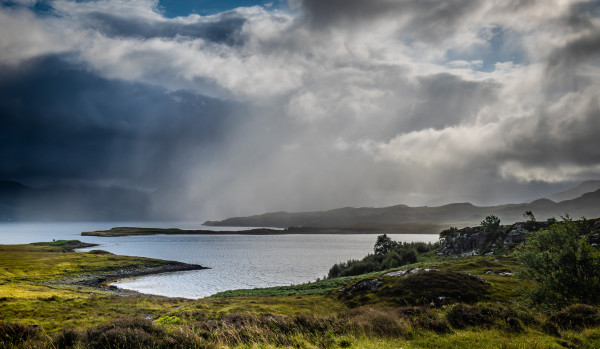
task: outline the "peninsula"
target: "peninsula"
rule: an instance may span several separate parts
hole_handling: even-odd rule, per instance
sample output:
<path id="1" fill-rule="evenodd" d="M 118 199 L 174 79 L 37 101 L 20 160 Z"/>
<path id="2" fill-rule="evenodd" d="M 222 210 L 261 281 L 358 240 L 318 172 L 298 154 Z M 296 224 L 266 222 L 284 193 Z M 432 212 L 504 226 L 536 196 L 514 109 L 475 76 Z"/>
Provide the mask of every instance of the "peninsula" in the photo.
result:
<path id="1" fill-rule="evenodd" d="M 108 230 L 104 230 L 88 232 L 82 232 L 80 236 L 120 237 L 124 236 L 165 235 L 273 235 L 296 234 L 382 234 L 386 233 L 407 234 L 437 234 L 446 226 L 435 224 L 413 223 L 406 223 L 404 224 L 392 224 L 372 225 L 358 224 L 351 226 L 323 227 L 289 227 L 284 229 L 272 228 L 256 228 L 245 230 L 233 230 L 219 231 L 200 229 L 156 228 L 126 227 L 115 227 Z"/>

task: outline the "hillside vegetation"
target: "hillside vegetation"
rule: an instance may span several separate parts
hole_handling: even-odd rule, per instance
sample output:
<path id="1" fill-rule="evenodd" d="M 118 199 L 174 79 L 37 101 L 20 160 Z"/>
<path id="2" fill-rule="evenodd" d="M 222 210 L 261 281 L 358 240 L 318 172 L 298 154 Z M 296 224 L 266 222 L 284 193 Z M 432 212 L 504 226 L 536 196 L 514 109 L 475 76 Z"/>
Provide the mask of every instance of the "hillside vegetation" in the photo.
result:
<path id="1" fill-rule="evenodd" d="M 410 257 L 407 264 L 365 274 L 331 278 L 301 285 L 262 289 L 229 291 L 199 300 L 177 299 L 136 294 L 116 295 L 112 290 L 58 283 L 67 276 L 166 262 L 94 252 L 86 253 L 66 252 L 61 244 L 1 246 L 0 270 L 2 277 L 0 288 L 0 347 L 47 348 L 246 348 L 250 347 L 339 348 L 572 348 L 600 346 L 600 312 L 597 298 L 569 291 L 570 282 L 579 280 L 589 293 L 598 295 L 598 250 L 592 241 L 597 233 L 598 220 L 571 220 L 567 218 L 526 234 L 525 243 L 495 247 L 487 253 L 488 245 L 472 246 L 478 253 L 442 255 L 440 251 L 445 242 L 463 235 L 457 228 L 446 231 L 439 245 L 398 244 L 382 236 L 377 239 L 371 259 L 392 261 L 403 251 L 415 250 L 416 260 Z M 552 261 L 557 257 L 571 260 L 575 268 L 562 271 Z M 544 268 L 553 268 L 555 279 L 548 278 Z M 562 277 L 577 269 L 575 279 L 567 280 Z M 498 225 L 496 232 L 513 228 Z M 555 296 L 564 292 L 566 296 L 557 301 Z M 479 231 L 495 228 L 480 226 Z"/>

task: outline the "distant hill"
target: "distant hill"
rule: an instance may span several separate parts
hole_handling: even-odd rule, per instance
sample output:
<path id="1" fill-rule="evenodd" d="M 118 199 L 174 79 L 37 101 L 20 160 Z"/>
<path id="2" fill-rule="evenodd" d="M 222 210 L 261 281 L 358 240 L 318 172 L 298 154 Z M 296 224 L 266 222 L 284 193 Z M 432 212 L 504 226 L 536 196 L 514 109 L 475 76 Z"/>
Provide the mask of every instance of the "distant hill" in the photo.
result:
<path id="1" fill-rule="evenodd" d="M 546 198 L 555 202 L 559 202 L 567 200 L 571 200 L 577 198 L 586 193 L 593 192 L 600 189 L 600 180 L 591 180 L 580 183 L 581 184 L 574 188 L 551 195 Z"/>
<path id="2" fill-rule="evenodd" d="M 57 186 L 41 188 L 32 188 L 13 181 L 0 181 L 0 221 L 81 221 L 116 220 L 120 221 L 129 220 L 143 220 L 149 217 L 150 200 L 146 192 L 116 187 L 84 186 Z"/>
<path id="3" fill-rule="evenodd" d="M 365 225 L 399 225 L 409 223 L 448 224 L 464 225 L 469 224 L 479 224 L 484 217 L 492 214 L 498 216 L 504 224 L 513 223 L 523 219 L 523 213 L 531 210 L 539 221 L 568 214 L 573 217 L 600 217 L 600 189 L 571 200 L 566 200 L 558 203 L 548 199 L 541 199 L 528 203 L 493 206 L 476 206 L 469 203 L 458 203 L 434 207 L 411 207 L 402 205 L 380 208 L 353 208 L 349 207 L 325 211 L 292 213 L 286 212 L 278 212 L 252 216 L 231 218 L 220 221 L 207 221 L 204 225 L 215 226 L 281 227 L 332 227 Z"/>

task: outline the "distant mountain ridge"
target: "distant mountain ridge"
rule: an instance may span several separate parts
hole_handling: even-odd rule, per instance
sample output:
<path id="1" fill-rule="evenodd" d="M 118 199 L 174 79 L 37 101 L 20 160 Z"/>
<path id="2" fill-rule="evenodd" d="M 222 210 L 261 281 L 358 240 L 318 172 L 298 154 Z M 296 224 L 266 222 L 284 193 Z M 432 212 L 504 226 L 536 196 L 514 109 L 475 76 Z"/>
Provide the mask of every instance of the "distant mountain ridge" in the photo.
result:
<path id="1" fill-rule="evenodd" d="M 496 215 L 502 220 L 503 224 L 513 223 L 523 219 L 523 213 L 531 210 L 539 221 L 568 214 L 573 217 L 600 217 L 600 189 L 583 195 L 574 199 L 557 202 L 547 199 L 539 199 L 529 203 L 500 205 L 496 206 L 476 206 L 469 203 L 457 203 L 434 207 L 412 207 L 401 205 L 379 208 L 353 208 L 349 207 L 324 211 L 291 213 L 287 212 L 277 212 L 245 217 L 238 217 L 217 221 L 206 221 L 205 225 L 214 226 L 282 227 L 335 227 L 383 224 L 387 225 L 413 223 L 448 224 L 479 224 L 483 218 L 489 215 Z"/>
<path id="2" fill-rule="evenodd" d="M 589 180 L 582 183 L 574 188 L 551 195 L 546 198 L 555 202 L 561 202 L 567 200 L 571 200 L 577 198 L 586 193 L 593 192 L 600 189 L 600 180 Z"/>

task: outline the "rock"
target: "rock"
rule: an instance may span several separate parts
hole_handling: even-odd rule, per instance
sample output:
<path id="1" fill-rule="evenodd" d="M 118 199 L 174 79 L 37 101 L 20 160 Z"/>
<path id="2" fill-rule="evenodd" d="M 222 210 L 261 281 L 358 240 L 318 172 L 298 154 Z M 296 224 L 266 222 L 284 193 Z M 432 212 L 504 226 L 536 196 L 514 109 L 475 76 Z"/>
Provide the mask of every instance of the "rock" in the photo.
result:
<path id="1" fill-rule="evenodd" d="M 348 293 L 352 293 L 358 291 L 371 291 L 375 290 L 381 285 L 381 281 L 378 279 L 369 279 L 371 280 L 366 280 L 359 283 L 351 287 L 348 291 Z"/>
<path id="2" fill-rule="evenodd" d="M 417 274 L 423 272 L 437 271 L 437 269 L 431 268 L 413 268 L 415 269 L 402 270 L 391 272 L 384 274 L 384 276 L 399 277 L 405 277 L 405 276 Z"/>
<path id="3" fill-rule="evenodd" d="M 408 272 L 408 270 L 401 270 L 397 271 L 391 272 L 384 274 L 384 276 L 398 277 L 405 276 Z"/>
<path id="4" fill-rule="evenodd" d="M 500 247 L 511 248 L 524 242 L 527 235 L 532 231 L 537 231 L 548 226 L 551 223 L 545 222 L 530 222 L 518 222 L 510 226 L 501 226 L 497 231 L 493 232 L 488 231 L 481 227 L 468 227 L 461 229 L 444 231 L 443 236 L 442 243 L 439 254 L 448 256 L 453 255 L 472 256 L 484 253 L 489 256 L 492 249 L 496 249 Z M 598 242 L 600 243 L 600 236 Z"/>
<path id="5" fill-rule="evenodd" d="M 473 250 L 471 251 L 462 253 L 461 256 L 466 257 L 475 256 L 479 255 L 479 252 L 475 250 Z"/>
<path id="6" fill-rule="evenodd" d="M 530 232 L 525 228 L 526 223 L 517 223 L 512 226 L 510 230 L 504 239 L 503 244 L 505 245 L 518 244 L 524 242 L 526 235 Z"/>

